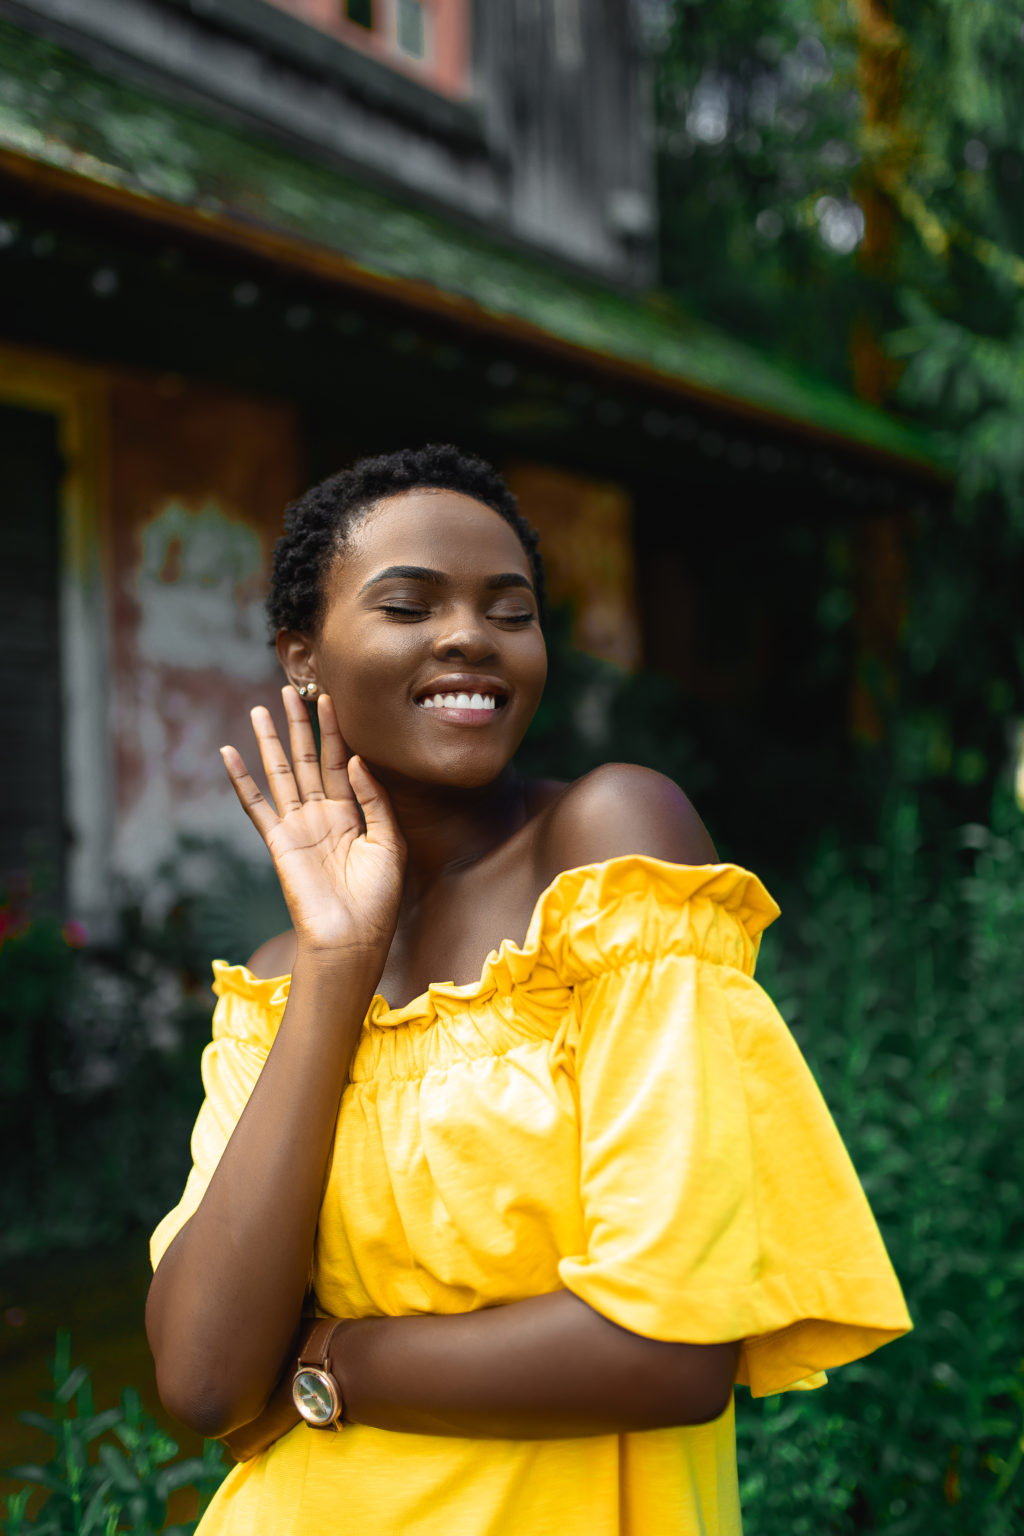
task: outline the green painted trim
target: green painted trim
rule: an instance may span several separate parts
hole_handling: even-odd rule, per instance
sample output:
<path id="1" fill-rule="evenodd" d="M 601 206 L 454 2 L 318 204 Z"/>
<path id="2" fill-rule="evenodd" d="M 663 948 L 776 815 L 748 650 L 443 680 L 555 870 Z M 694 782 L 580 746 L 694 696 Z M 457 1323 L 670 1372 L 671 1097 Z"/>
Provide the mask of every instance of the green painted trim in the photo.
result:
<path id="1" fill-rule="evenodd" d="M 273 142 L 104 74 L 65 48 L 0 20 L 0 146 L 104 184 L 256 225 L 334 250 L 371 273 L 432 285 L 444 294 L 460 296 L 495 317 L 525 323 L 562 341 L 622 362 L 655 370 L 672 383 L 716 394 L 771 415 L 932 469 L 945 470 L 946 460 L 932 439 L 836 389 L 668 308 L 664 300 L 629 297 L 489 241 L 429 212 L 397 201 L 319 162 L 304 159 Z"/>

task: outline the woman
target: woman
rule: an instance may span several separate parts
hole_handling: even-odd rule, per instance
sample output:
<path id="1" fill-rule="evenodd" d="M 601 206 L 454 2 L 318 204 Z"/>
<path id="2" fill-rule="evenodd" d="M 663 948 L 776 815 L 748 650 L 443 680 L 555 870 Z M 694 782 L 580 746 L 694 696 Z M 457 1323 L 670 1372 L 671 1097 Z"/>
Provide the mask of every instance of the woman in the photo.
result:
<path id="1" fill-rule="evenodd" d="M 155 1232 L 147 1327 L 168 1409 L 206 1434 L 224 1437 L 241 1458 L 201 1523 L 204 1536 L 277 1536 L 324 1527 L 377 1536 L 739 1532 L 732 1405 L 735 1380 L 761 1393 L 814 1384 L 817 1372 L 867 1352 L 910 1327 L 901 1296 L 855 1175 L 799 1052 L 751 975 L 760 932 L 778 911 L 753 875 L 719 863 L 704 827 L 678 787 L 642 768 L 611 764 L 570 785 L 520 781 L 511 763 L 543 690 L 542 574 L 533 536 L 494 471 L 449 447 L 368 460 L 311 491 L 292 508 L 276 555 L 270 614 L 285 675 L 290 757 L 263 708 L 252 719 L 273 803 L 262 796 L 235 748 L 222 753 L 240 802 L 267 843 L 295 926 L 237 967 L 215 964 L 218 1003 L 184 1198 Z M 305 701 L 316 700 L 321 742 L 318 754 Z"/>

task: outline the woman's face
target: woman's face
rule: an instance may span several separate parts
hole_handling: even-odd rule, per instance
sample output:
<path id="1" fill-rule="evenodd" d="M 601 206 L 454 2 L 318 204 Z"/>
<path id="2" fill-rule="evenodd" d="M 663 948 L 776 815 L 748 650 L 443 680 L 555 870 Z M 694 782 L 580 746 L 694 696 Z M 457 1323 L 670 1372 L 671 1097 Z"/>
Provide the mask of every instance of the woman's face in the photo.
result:
<path id="1" fill-rule="evenodd" d="M 547 663 L 528 558 L 512 528 L 492 509 L 459 492 L 415 489 L 387 499 L 358 524 L 327 576 L 325 622 L 311 647 L 314 677 L 333 700 L 346 744 L 374 767 L 419 783 L 477 787 L 497 779 L 517 748 L 541 698 Z"/>

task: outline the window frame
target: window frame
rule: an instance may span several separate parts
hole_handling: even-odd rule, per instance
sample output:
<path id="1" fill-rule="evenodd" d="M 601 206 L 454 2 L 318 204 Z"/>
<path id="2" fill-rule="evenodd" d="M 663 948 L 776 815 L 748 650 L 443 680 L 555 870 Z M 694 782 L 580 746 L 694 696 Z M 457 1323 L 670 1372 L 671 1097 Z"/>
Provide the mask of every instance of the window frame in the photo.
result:
<path id="1" fill-rule="evenodd" d="M 164 4 L 256 46 L 328 82 L 334 82 L 365 103 L 454 144 L 488 152 L 491 148 L 481 105 L 469 94 L 463 97 L 447 96 L 429 84 L 425 73 L 410 59 L 408 69 L 402 67 L 403 56 L 395 49 L 386 62 L 379 45 L 361 47 L 338 34 L 324 30 L 311 21 L 268 0 L 163 0 Z M 471 24 L 473 5 L 466 0 L 467 23 Z M 467 86 L 472 74 L 467 65 Z M 352 22 L 351 32 L 361 30 Z"/>

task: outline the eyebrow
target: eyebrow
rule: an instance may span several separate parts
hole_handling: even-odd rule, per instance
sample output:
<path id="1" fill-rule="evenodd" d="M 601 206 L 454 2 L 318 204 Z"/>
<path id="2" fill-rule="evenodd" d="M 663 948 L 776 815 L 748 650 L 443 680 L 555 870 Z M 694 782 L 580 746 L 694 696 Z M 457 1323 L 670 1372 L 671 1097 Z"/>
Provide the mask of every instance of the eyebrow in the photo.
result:
<path id="1" fill-rule="evenodd" d="M 394 565 L 382 570 L 368 580 L 360 590 L 360 595 L 377 584 L 393 579 L 403 579 L 424 582 L 437 586 L 449 585 L 450 578 L 443 572 L 429 568 L 406 565 Z M 508 572 L 489 577 L 485 584 L 490 591 L 514 587 L 521 587 L 533 593 L 533 586 L 529 579 L 520 573 Z"/>

